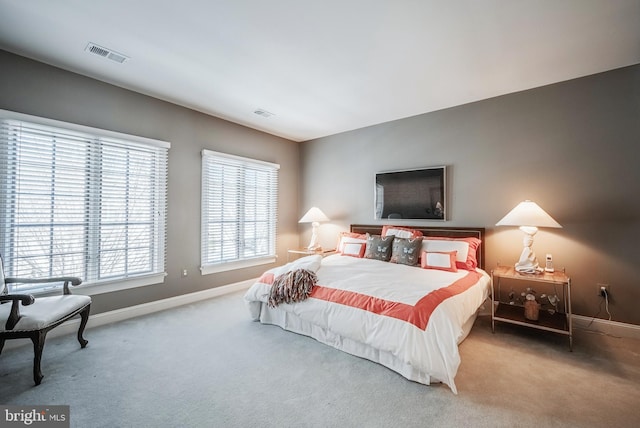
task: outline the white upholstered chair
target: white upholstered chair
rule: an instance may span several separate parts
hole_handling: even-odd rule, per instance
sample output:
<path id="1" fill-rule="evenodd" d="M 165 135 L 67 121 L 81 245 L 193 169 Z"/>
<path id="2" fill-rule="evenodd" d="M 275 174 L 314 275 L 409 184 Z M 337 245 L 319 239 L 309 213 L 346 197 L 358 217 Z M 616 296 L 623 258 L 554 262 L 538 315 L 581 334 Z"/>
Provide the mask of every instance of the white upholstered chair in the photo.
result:
<path id="1" fill-rule="evenodd" d="M 35 279 L 5 278 L 2 258 L 0 254 L 0 354 L 2 351 L 5 341 L 9 339 L 28 338 L 33 342 L 34 350 L 33 376 L 36 385 L 40 384 L 43 377 L 40 367 L 42 354 L 47 333 L 52 329 L 77 315 L 81 317 L 77 338 L 82 349 L 89 343 L 82 336 L 89 317 L 91 297 L 81 295 L 72 295 L 69 290 L 69 285 L 80 285 L 81 279 L 73 277 L 66 277 Z M 28 283 L 32 284 L 64 282 L 62 295 L 36 298 L 28 294 L 9 294 L 8 289 L 8 284 L 15 283 Z"/>

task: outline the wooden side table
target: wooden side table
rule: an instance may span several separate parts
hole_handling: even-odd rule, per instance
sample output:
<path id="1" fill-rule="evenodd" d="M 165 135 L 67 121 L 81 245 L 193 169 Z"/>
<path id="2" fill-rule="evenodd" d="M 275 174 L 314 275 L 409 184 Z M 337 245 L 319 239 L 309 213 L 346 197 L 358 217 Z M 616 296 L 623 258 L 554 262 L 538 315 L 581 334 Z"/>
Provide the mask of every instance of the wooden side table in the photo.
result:
<path id="1" fill-rule="evenodd" d="M 311 250 L 304 248 L 300 248 L 298 249 L 288 249 L 287 254 L 287 262 L 289 262 L 291 255 L 297 255 L 298 257 L 318 254 L 324 257 L 331 254 L 335 253 L 336 251 L 335 249 L 327 250 Z"/>
<path id="2" fill-rule="evenodd" d="M 492 330 L 495 334 L 495 321 L 520 325 L 561 334 L 569 336 L 570 352 L 573 348 L 571 297 L 571 279 L 563 272 L 545 272 L 538 274 L 519 273 L 512 267 L 500 266 L 491 271 L 492 305 Z M 544 288 L 553 287 L 555 293 L 555 286 L 562 286 L 562 300 L 564 304 L 564 313 L 557 311 L 552 314 L 547 311 L 540 311 L 538 320 L 533 321 L 525 318 L 524 307 L 500 301 L 502 279 L 514 280 L 519 281 L 542 284 Z"/>

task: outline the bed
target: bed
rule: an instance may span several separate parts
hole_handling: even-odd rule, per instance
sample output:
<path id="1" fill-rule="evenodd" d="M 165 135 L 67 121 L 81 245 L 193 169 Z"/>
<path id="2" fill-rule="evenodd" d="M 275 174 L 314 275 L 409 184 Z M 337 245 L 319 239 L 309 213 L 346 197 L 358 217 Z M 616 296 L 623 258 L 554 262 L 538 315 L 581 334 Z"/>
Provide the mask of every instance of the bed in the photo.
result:
<path id="1" fill-rule="evenodd" d="M 479 309 L 489 294 L 490 278 L 484 270 L 484 228 L 462 228 L 382 225 L 353 225 L 339 236 L 335 254 L 306 256 L 267 271 L 251 286 L 244 296 L 252 318 L 265 324 L 277 325 L 286 330 L 308 336 L 342 351 L 376 362 L 393 370 L 406 378 L 423 384 L 444 383 L 457 395 L 455 378 L 460 362 L 458 346 L 469 334 Z M 296 272 L 314 272 L 316 281 L 307 297 L 295 302 L 270 304 L 269 298 L 274 282 Z"/>

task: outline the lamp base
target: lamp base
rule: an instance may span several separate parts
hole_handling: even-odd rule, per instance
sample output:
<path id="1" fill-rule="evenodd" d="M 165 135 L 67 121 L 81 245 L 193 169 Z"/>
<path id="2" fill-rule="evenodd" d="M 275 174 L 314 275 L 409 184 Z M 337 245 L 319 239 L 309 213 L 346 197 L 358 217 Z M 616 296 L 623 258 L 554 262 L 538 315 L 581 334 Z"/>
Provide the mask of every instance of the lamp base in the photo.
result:
<path id="1" fill-rule="evenodd" d="M 518 262 L 515 265 L 515 270 L 520 273 L 526 273 L 533 274 L 542 273 L 543 269 L 539 267 L 539 264 L 536 256 L 532 249 L 533 240 L 538 228 L 522 226 L 520 228 L 524 233 L 523 243 L 524 247 Z"/>
<path id="2" fill-rule="evenodd" d="M 541 274 L 544 270 L 536 264 L 532 264 L 531 266 L 525 266 L 521 265 L 517 262 L 515 265 L 515 270 L 520 273 L 537 274 Z"/>
<path id="3" fill-rule="evenodd" d="M 312 234 L 310 242 L 306 249 L 310 251 L 321 251 L 321 247 L 318 242 L 318 231 L 319 223 L 317 222 L 313 222 L 312 225 Z"/>

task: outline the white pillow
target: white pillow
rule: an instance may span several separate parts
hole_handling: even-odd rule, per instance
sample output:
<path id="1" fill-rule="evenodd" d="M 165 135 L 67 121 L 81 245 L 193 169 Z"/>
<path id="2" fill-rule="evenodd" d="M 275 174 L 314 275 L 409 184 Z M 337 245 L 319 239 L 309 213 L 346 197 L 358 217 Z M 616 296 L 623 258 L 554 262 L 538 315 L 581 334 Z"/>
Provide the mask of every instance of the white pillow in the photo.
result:
<path id="1" fill-rule="evenodd" d="M 461 269 L 474 270 L 477 266 L 476 250 L 481 242 L 479 239 L 471 237 L 469 238 L 453 238 L 439 237 L 435 238 L 429 237 L 423 239 L 421 251 L 434 252 L 448 252 L 457 251 L 456 262 L 457 267 Z"/>
<path id="2" fill-rule="evenodd" d="M 461 241 L 435 240 L 427 239 L 423 240 L 422 247 L 422 251 L 433 252 L 441 252 L 439 253 L 457 251 L 456 260 L 462 262 L 466 261 L 469 249 L 469 243 Z"/>
<path id="3" fill-rule="evenodd" d="M 384 225 L 381 234 L 382 237 L 390 236 L 394 236 L 400 238 L 408 239 L 412 239 L 418 237 L 423 236 L 422 232 L 411 228 L 400 226 L 396 226 Z"/>

